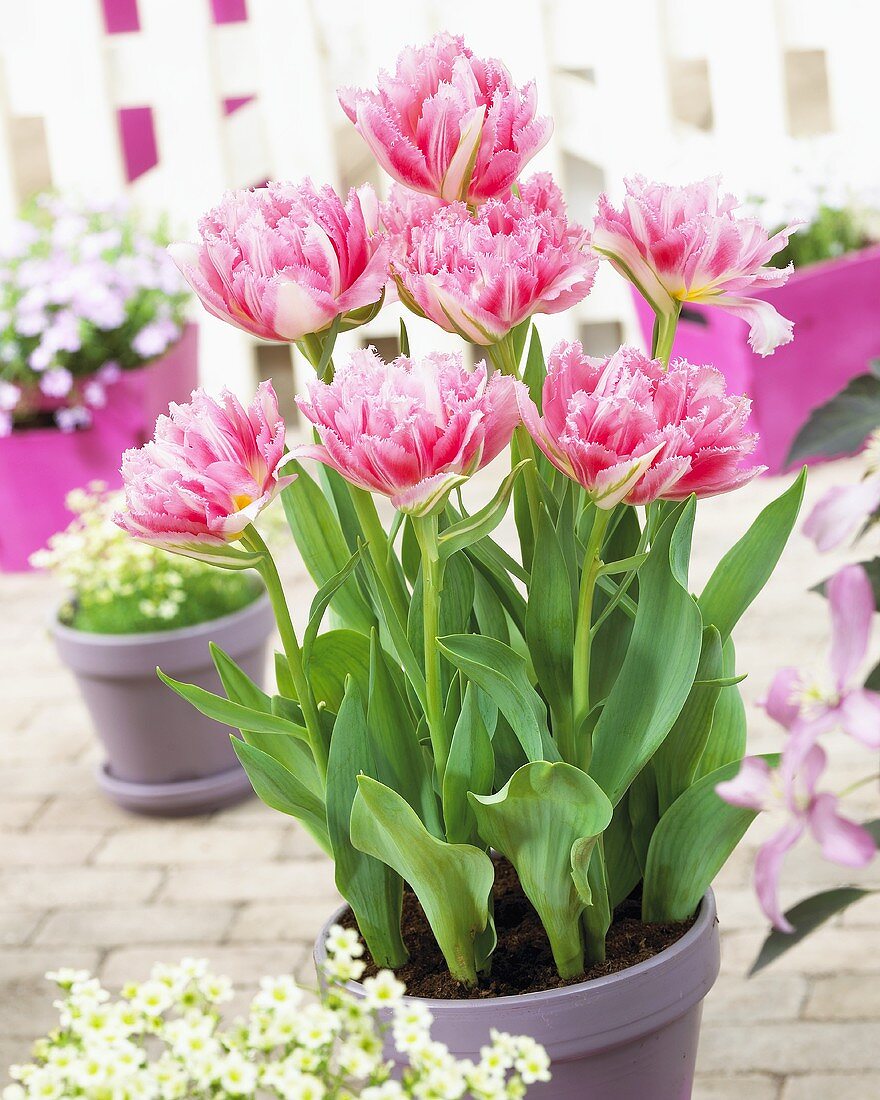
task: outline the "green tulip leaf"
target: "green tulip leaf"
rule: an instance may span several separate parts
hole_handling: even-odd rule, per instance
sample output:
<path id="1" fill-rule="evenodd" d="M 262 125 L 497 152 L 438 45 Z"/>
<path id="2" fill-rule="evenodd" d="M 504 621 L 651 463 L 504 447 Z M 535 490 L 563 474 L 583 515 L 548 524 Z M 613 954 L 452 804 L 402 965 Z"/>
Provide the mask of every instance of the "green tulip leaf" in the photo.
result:
<path id="1" fill-rule="evenodd" d="M 519 475 L 530 460 L 526 459 L 515 465 L 503 480 L 492 500 L 480 510 L 455 522 L 440 535 L 438 542 L 438 550 L 441 561 L 445 561 L 454 554 L 476 543 L 491 533 L 502 521 L 506 513 L 514 485 Z"/>
<path id="2" fill-rule="evenodd" d="M 307 730 L 284 718 L 219 696 L 197 685 L 178 682 L 157 668 L 157 674 L 163 682 L 205 716 L 224 724 L 243 730 L 252 730 L 259 733 L 280 734 L 294 737 L 307 738 Z"/>
<path id="3" fill-rule="evenodd" d="M 359 690 L 354 680 L 349 679 L 330 743 L 327 778 L 327 822 L 335 867 L 335 884 L 353 910 L 360 930 L 378 966 L 399 967 L 409 958 L 401 936 L 402 880 L 384 861 L 365 853 L 353 844 L 351 832 L 352 807 L 357 794 L 359 773 L 376 776 L 378 769 Z"/>
<path id="4" fill-rule="evenodd" d="M 559 538 L 546 510 L 541 509 L 535 544 L 536 559 L 541 566 L 532 573 L 526 617 L 526 638 L 538 681 L 554 717 L 554 729 L 564 722 L 571 726 L 574 625 L 571 579 Z"/>
<path id="5" fill-rule="evenodd" d="M 801 507 L 806 481 L 806 468 L 785 492 L 763 510 L 745 534 L 723 557 L 712 574 L 698 601 L 704 624 L 716 626 L 725 642 L 742 615 L 764 587 L 776 566 L 792 531 Z"/>
<path id="6" fill-rule="evenodd" d="M 410 885 L 418 898 L 452 975 L 469 987 L 476 986 L 478 970 L 485 965 L 486 939 L 492 939 L 489 902 L 494 876 L 492 861 L 484 851 L 470 845 L 445 843 L 430 834 L 406 801 L 390 788 L 366 775 L 360 775 L 351 816 L 351 839 L 357 848 L 389 866 Z"/>
<path id="7" fill-rule="evenodd" d="M 723 669 L 722 642 L 717 628 L 710 626 L 703 632 L 702 645 L 696 678 L 683 708 L 671 730 L 653 757 L 651 763 L 656 780 L 659 809 L 661 815 L 694 781 L 710 736 L 716 705 L 722 689 L 720 679 Z"/>
<path id="8" fill-rule="evenodd" d="M 732 778 L 739 772 L 740 762 L 735 761 L 703 777 L 681 795 L 663 815 L 654 833 L 649 850 L 643 890 L 643 919 L 650 922 L 685 921 L 692 915 L 704 894 L 755 818 L 756 811 L 728 804 L 715 792 L 717 784 Z M 772 767 L 778 762 L 778 756 L 763 756 Z"/>
<path id="9" fill-rule="evenodd" d="M 478 688 L 468 683 L 453 734 L 446 769 L 443 776 L 443 812 L 447 840 L 452 843 L 480 844 L 474 814 L 468 799 L 469 792 L 481 795 L 491 793 L 495 772 L 495 759 L 490 735 L 481 712 Z"/>
<path id="10" fill-rule="evenodd" d="M 317 585 L 323 586 L 345 568 L 351 557 L 351 550 L 345 538 L 337 516 L 318 484 L 304 469 L 300 463 L 294 460 L 286 464 L 285 473 L 294 472 L 299 476 L 280 493 L 289 526 L 306 568 Z M 374 614 L 362 595 L 354 577 L 349 577 L 335 592 L 331 601 L 332 608 L 346 627 L 368 634 L 376 622 Z"/>
<path id="11" fill-rule="evenodd" d="M 567 978 L 584 973 L 583 946 L 580 922 L 585 907 L 593 901 L 586 876 L 596 839 L 610 823 L 613 813 L 611 803 L 600 787 L 581 770 L 567 763 L 538 761 L 523 765 L 497 795 L 469 795 L 481 839 L 505 855 L 515 867 L 523 889 L 536 909 L 547 932 L 560 977 Z"/>
<path id="12" fill-rule="evenodd" d="M 640 569 L 638 609 L 623 663 L 593 731 L 593 749 L 590 773 L 616 805 L 641 769 L 659 748 L 684 706 L 696 674 L 701 645 L 702 626 L 699 610 L 687 587 L 687 570 L 696 504 L 692 498 L 669 514 L 654 540 L 648 561 Z"/>
<path id="13" fill-rule="evenodd" d="M 747 722 L 745 707 L 738 686 L 724 686 L 718 695 L 708 739 L 694 778 L 699 778 L 728 764 L 742 759 L 746 752 Z M 736 655 L 732 637 L 728 638 L 722 649 L 723 672 L 735 680 Z"/>
<path id="14" fill-rule="evenodd" d="M 496 639 L 467 634 L 459 634 L 438 639 L 438 644 L 447 660 L 490 697 L 509 723 L 529 760 L 558 759 L 558 751 L 548 732 L 545 705 L 528 679 L 525 659 Z"/>
<path id="15" fill-rule="evenodd" d="M 326 853 L 331 855 L 331 846 L 328 832 L 325 806 L 320 797 L 310 790 L 292 773 L 265 751 L 233 736 L 231 740 L 237 756 L 248 776 L 256 794 L 270 808 L 294 817 L 299 820 Z"/>

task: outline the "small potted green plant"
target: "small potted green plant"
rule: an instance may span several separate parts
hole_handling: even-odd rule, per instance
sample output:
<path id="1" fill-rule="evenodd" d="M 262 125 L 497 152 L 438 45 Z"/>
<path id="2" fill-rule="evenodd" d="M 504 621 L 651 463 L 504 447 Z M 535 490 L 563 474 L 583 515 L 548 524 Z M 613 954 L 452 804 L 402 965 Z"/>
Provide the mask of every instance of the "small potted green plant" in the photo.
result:
<path id="1" fill-rule="evenodd" d="M 212 810 L 245 797 L 251 788 L 222 727 L 194 713 L 156 678 L 156 664 L 177 669 L 208 690 L 217 690 L 222 684 L 211 660 L 208 639 L 232 656 L 258 684 L 262 682 L 273 621 L 268 600 L 258 579 L 251 573 L 221 571 L 193 558 L 173 557 L 149 545 L 128 539 L 111 520 L 121 495 L 93 482 L 88 488 L 71 492 L 66 501 L 75 518 L 65 530 L 51 537 L 47 548 L 33 554 L 33 565 L 52 571 L 70 592 L 50 626 L 60 657 L 74 674 L 106 754 L 96 776 L 105 794 L 127 809 L 148 813 L 179 814 Z"/>

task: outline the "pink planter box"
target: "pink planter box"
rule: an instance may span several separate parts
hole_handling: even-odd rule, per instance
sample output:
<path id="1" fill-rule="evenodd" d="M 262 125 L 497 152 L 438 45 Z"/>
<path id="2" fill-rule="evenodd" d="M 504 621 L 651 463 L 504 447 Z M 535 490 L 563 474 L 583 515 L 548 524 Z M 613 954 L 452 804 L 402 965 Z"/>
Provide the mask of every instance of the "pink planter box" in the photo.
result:
<path id="1" fill-rule="evenodd" d="M 785 286 L 756 295 L 767 300 L 783 315 L 794 322 L 794 340 L 763 359 L 749 349 L 747 323 L 716 308 L 686 305 L 677 332 L 673 354 L 698 364 L 711 363 L 725 374 L 731 391 L 748 394 L 754 403 L 750 426 L 761 434 L 756 459 L 768 466 L 770 474 L 783 472 L 792 442 L 812 410 L 840 391 L 852 378 L 866 372 L 870 359 L 880 356 L 880 245 L 818 264 L 796 272 Z M 646 348 L 650 346 L 654 315 L 640 295 L 633 294 Z"/>
<path id="2" fill-rule="evenodd" d="M 126 373 L 108 389 L 106 407 L 94 411 L 90 428 L 66 434 L 50 427 L 18 431 L 0 440 L 0 514 L 6 518 L 0 528 L 0 568 L 4 571 L 27 571 L 29 554 L 45 545 L 51 535 L 67 526 L 72 517 L 63 504 L 69 491 L 98 479 L 115 488 L 120 484 L 119 470 L 121 454 L 127 448 L 140 445 L 151 436 L 156 417 L 172 400 L 185 401 L 197 383 L 197 328 L 189 324 L 181 339 L 168 355 L 143 370 Z"/>

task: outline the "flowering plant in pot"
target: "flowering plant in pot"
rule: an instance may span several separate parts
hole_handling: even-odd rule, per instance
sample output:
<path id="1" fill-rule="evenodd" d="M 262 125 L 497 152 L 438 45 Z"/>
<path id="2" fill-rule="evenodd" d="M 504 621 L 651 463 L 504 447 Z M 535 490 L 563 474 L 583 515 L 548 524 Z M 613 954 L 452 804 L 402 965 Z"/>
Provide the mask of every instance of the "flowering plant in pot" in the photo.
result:
<path id="1" fill-rule="evenodd" d="M 262 978 L 245 1015 L 226 1025 L 222 1008 L 236 995 L 230 979 L 210 972 L 206 960 L 186 958 L 177 966 L 155 965 L 147 981 L 126 983 L 116 1001 L 88 972 L 64 968 L 46 975 L 59 989 L 59 1027 L 34 1045 L 34 1061 L 10 1068 L 16 1083 L 5 1087 L 2 1100 L 26 1100 L 45 1096 L 88 1097 L 114 1095 L 152 1100 L 202 1096 L 226 1100 L 237 1097 L 281 1098 L 285 1100 L 403 1100 L 407 1097 L 447 1100 L 468 1096 L 483 1100 L 520 1100 L 534 1083 L 551 1079 L 546 1052 L 529 1037 L 495 1032 L 477 1061 L 458 1060 L 430 1036 L 431 1012 L 403 1001 L 404 986 L 387 970 L 365 981 L 365 999 L 357 1000 L 345 986 L 346 977 L 363 972 L 363 947 L 354 934 L 338 927 L 331 930 L 321 1001 L 317 1002 L 288 975 Z M 383 1057 L 383 1038 L 391 1039 L 405 1068 L 397 1080 L 390 1076 L 394 1065 Z"/>
<path id="2" fill-rule="evenodd" d="M 331 190 L 284 184 L 229 196 L 201 222 L 201 245 L 174 246 L 174 256 L 210 311 L 254 332 L 302 344 L 319 374 L 298 404 L 315 431 L 269 472 L 234 441 L 217 488 L 205 428 L 176 447 L 131 454 L 123 465 L 128 503 L 118 521 L 137 537 L 232 568 L 256 568 L 267 582 L 284 646 L 272 697 L 222 659 L 223 697 L 164 676 L 204 714 L 239 727 L 236 750 L 264 802 L 299 819 L 336 863 L 336 881 L 349 909 L 333 918 L 356 924 L 368 944 L 371 966 L 394 968 L 416 996 L 429 996 L 438 1036 L 459 1054 L 476 1051 L 494 1025 L 522 1031 L 546 1044 L 555 1068 L 549 1095 L 676 1100 L 690 1094 L 702 999 L 717 975 L 718 945 L 710 883 L 756 814 L 724 803 L 715 788 L 738 771 L 747 736 L 732 631 L 773 570 L 796 520 L 805 480 L 801 474 L 726 553 L 699 597 L 688 589 L 688 566 L 697 498 L 735 490 L 756 475 L 746 399 L 729 393 L 716 369 L 671 358 L 676 322 L 688 288 L 711 286 L 714 305 L 747 319 L 766 352 L 789 333 L 787 323 L 749 290 L 784 276 L 763 266 L 785 235 L 772 239 L 707 183 L 677 190 L 648 184 L 619 211 L 603 200 L 593 233 L 568 222 L 561 193 L 548 174 L 520 180 L 523 167 L 549 135 L 550 121 L 536 115 L 534 87 L 517 88 L 500 62 L 477 59 L 458 38 L 444 35 L 405 53 L 377 92 L 343 92 L 343 106 L 397 184 L 381 210 L 365 188 L 343 203 Z M 657 316 L 651 357 L 627 347 L 602 360 L 565 341 L 545 357 L 532 316 L 566 310 L 591 290 L 600 252 L 645 294 Z M 388 281 L 406 307 L 481 347 L 486 359 L 469 371 L 458 354 L 413 355 L 402 324 L 402 357 L 386 364 L 369 348 L 333 363 L 335 333 L 379 307 Z M 266 476 L 288 478 L 281 495 L 294 538 L 318 587 L 305 632 L 297 636 L 271 554 L 248 521 L 269 498 Z M 474 505 L 471 484 L 487 482 L 509 443 L 512 465 L 487 503 Z M 654 937 L 655 956 L 632 955 L 626 936 Z M 492 537 L 511 512 L 519 548 Z M 395 508 L 390 526 L 379 518 L 377 495 Z"/>
<path id="3" fill-rule="evenodd" d="M 184 333 L 185 286 L 167 255 L 165 229 L 146 226 L 126 207 L 71 202 L 49 193 L 37 197 L 0 244 L 0 504 L 22 519 L 0 537 L 0 564 L 7 569 L 25 568 L 28 555 L 61 526 L 66 492 L 93 479 L 117 481 L 120 451 L 147 439 L 146 420 L 173 399 L 187 397 L 196 381 L 195 330 L 176 348 Z M 39 498 L 40 508 L 23 507 L 21 502 Z"/>
<path id="4" fill-rule="evenodd" d="M 251 788 L 222 730 L 167 694 L 154 676 L 158 657 L 209 690 L 219 690 L 220 683 L 208 653 L 209 639 L 228 650 L 256 682 L 262 682 L 273 618 L 261 585 L 251 574 L 223 573 L 195 559 L 177 559 L 129 538 L 111 521 L 121 496 L 97 483 L 68 495 L 68 506 L 75 516 L 67 528 L 50 539 L 48 547 L 32 555 L 34 566 L 50 570 L 69 592 L 50 625 L 59 654 L 73 672 L 106 755 L 96 774 L 103 792 L 129 810 L 173 814 L 206 811 L 246 797 Z"/>

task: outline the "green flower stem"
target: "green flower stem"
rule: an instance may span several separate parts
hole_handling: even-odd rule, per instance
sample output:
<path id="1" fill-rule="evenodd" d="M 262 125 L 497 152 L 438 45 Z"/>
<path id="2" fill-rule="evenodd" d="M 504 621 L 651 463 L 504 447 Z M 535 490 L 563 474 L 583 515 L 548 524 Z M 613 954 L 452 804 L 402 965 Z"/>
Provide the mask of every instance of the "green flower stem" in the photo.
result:
<path id="1" fill-rule="evenodd" d="M 651 353 L 653 359 L 661 359 L 668 370 L 681 309 L 681 302 L 676 302 L 674 311 L 670 313 L 656 312 Z"/>
<path id="2" fill-rule="evenodd" d="M 392 604 L 399 622 L 405 631 L 408 617 L 409 600 L 399 570 L 392 565 L 392 554 L 389 538 L 380 520 L 372 495 L 365 490 L 347 483 L 349 491 L 368 549 L 372 561 L 380 581 Z"/>
<path id="3" fill-rule="evenodd" d="M 328 748 L 322 731 L 318 709 L 304 669 L 302 656 L 279 575 L 271 554 L 263 539 L 251 523 L 242 535 L 242 542 L 250 550 L 260 555 L 261 561 L 257 568 L 262 577 L 271 600 L 284 651 L 303 714 L 309 738 L 309 743 L 322 780 L 326 781 L 328 757 Z"/>
<path id="4" fill-rule="evenodd" d="M 602 544 L 612 513 L 606 509 L 596 508 L 585 554 L 581 578 L 575 636 L 573 694 L 574 730 L 579 730 L 590 709 L 590 689 L 591 629 L 592 611 L 596 584 L 602 563 L 601 554 Z M 583 767 L 589 761 L 571 760 L 567 762 Z"/>
<path id="5" fill-rule="evenodd" d="M 513 431 L 519 459 L 533 459 L 525 468 L 522 474 L 525 486 L 531 524 L 533 533 L 537 532 L 540 514 L 541 496 L 537 476 L 537 460 L 533 440 L 524 425 L 520 425 Z M 489 357 L 494 366 L 504 374 L 520 379 L 519 366 L 513 344 L 512 333 L 508 332 L 498 343 L 486 347 Z"/>
<path id="6" fill-rule="evenodd" d="M 450 740 L 446 726 L 441 678 L 440 652 L 437 643 L 440 626 L 440 602 L 443 580 L 443 565 L 439 558 L 438 543 L 438 520 L 436 516 L 414 517 L 413 524 L 421 551 L 422 561 L 423 627 L 426 688 L 425 710 L 439 784 L 441 790 L 449 754 Z"/>

